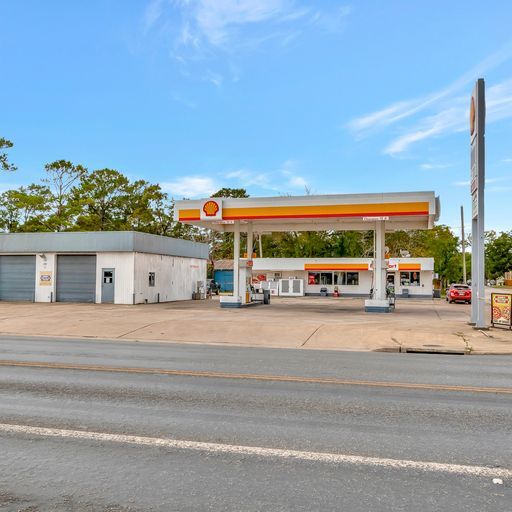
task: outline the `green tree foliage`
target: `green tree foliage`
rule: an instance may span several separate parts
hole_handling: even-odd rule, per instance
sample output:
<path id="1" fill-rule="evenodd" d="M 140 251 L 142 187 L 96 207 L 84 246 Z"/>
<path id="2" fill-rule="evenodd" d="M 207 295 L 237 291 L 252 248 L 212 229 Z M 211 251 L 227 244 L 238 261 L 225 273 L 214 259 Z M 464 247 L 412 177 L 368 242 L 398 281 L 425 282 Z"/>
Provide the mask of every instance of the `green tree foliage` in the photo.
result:
<path id="1" fill-rule="evenodd" d="M 494 278 L 502 277 L 505 272 L 512 271 L 512 231 L 504 232 L 498 234 L 494 231 L 486 232 L 486 246 L 485 250 L 486 262 L 486 274 L 488 278 Z"/>
<path id="2" fill-rule="evenodd" d="M 18 169 L 14 165 L 9 162 L 7 153 L 1 150 L 13 148 L 13 143 L 9 140 L 0 137 L 0 170 L 5 171 L 15 171 Z"/>
<path id="3" fill-rule="evenodd" d="M 210 197 L 223 198 L 221 197 L 228 198 L 245 198 L 249 197 L 246 190 L 242 188 L 222 188 Z"/>
<path id="4" fill-rule="evenodd" d="M 455 282 L 460 282 L 462 279 L 462 258 L 460 250 L 460 240 L 451 231 L 448 226 L 443 225 L 439 225 L 430 230 L 399 231 L 386 234 L 386 244 L 389 249 L 390 256 L 395 257 L 400 257 L 400 251 L 405 251 L 409 253 L 411 257 L 434 257 L 434 270 L 445 284 Z"/>
<path id="5" fill-rule="evenodd" d="M 133 182 L 117 170 L 109 169 L 99 169 L 82 176 L 78 185 L 73 188 L 71 204 L 74 210 L 78 211 L 73 229 L 78 230 L 103 231 L 122 230 L 135 230 L 148 232 L 165 233 L 170 228 L 169 208 L 166 204 L 167 196 L 161 190 L 159 185 L 155 185 L 143 180 L 137 180 Z"/>
<path id="6" fill-rule="evenodd" d="M 46 219 L 46 224 L 49 231 L 64 231 L 68 230 L 73 226 L 76 216 L 79 212 L 79 206 L 73 200 L 73 194 L 74 188 L 87 174 L 87 169 L 81 165 L 77 165 L 65 160 L 59 160 L 45 165 L 46 176 L 42 181 L 49 189 L 51 193 L 49 207 L 50 213 Z"/>

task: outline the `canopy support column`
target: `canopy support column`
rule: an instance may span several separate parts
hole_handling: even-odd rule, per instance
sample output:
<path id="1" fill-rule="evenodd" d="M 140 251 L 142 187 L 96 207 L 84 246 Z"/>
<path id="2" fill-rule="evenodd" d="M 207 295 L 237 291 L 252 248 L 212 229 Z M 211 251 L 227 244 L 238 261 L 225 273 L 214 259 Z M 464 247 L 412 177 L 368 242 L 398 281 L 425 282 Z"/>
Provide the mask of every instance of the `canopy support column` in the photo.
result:
<path id="1" fill-rule="evenodd" d="M 247 258 L 248 260 L 252 260 L 253 252 L 254 239 L 253 230 L 253 225 L 254 224 L 250 223 L 247 226 L 247 248 L 246 250 L 247 254 Z"/>
<path id="2" fill-rule="evenodd" d="M 239 273 L 240 265 L 240 221 L 235 221 L 234 230 L 234 256 L 233 263 L 234 261 L 233 272 L 233 296 L 237 303 L 240 299 L 239 294 L 240 271 Z"/>
<path id="3" fill-rule="evenodd" d="M 375 228 L 375 251 L 374 258 L 373 281 L 373 296 L 369 299 L 365 301 L 365 312 L 390 312 L 389 302 L 386 295 L 386 272 L 385 249 L 385 221 L 377 220 Z"/>
<path id="4" fill-rule="evenodd" d="M 220 297 L 220 306 L 223 308 L 237 308 L 241 306 L 242 302 L 242 298 L 240 295 L 240 221 L 234 221 L 234 228 L 233 232 L 234 236 L 233 253 L 233 290 L 232 295 L 224 295 Z"/>

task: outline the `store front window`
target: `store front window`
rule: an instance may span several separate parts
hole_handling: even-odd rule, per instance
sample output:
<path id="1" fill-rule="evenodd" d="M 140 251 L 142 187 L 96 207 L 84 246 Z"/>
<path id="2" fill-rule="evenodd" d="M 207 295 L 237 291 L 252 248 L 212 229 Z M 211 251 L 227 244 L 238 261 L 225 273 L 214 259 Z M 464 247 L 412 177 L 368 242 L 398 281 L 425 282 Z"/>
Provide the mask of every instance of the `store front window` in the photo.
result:
<path id="1" fill-rule="evenodd" d="M 401 286 L 420 286 L 420 272 L 401 272 L 400 275 L 400 282 Z"/>
<path id="2" fill-rule="evenodd" d="M 333 285 L 333 274 L 330 272 L 310 272 L 308 275 L 308 285 Z"/>
<path id="3" fill-rule="evenodd" d="M 308 284 L 311 285 L 347 285 L 351 286 L 352 285 L 356 286 L 359 285 L 359 272 L 309 272 L 308 275 Z"/>
<path id="4" fill-rule="evenodd" d="M 346 275 L 346 284 L 349 285 L 355 286 L 359 285 L 359 273 L 357 272 L 347 272 Z"/>
<path id="5" fill-rule="evenodd" d="M 345 285 L 346 283 L 346 273 L 344 272 L 335 272 L 334 275 L 334 284 L 337 285 Z"/>

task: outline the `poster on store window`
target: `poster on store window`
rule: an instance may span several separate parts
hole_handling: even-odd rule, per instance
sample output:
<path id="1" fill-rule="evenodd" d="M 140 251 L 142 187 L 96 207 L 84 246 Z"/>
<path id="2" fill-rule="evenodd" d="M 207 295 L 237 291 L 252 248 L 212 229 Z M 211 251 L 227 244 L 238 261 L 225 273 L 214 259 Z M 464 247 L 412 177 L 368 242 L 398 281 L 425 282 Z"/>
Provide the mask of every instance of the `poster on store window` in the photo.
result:
<path id="1" fill-rule="evenodd" d="M 512 326 L 512 294 L 496 293 L 491 293 L 491 324 L 494 325 L 505 326 L 511 328 Z"/>

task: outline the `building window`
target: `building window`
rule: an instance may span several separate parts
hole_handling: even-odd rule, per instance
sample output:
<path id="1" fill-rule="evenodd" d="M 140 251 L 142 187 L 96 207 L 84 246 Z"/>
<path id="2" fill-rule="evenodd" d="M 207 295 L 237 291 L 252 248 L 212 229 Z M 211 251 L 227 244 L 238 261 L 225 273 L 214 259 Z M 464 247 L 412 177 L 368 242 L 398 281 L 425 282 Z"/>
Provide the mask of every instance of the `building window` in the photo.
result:
<path id="1" fill-rule="evenodd" d="M 346 284 L 348 285 L 355 286 L 359 285 L 359 273 L 357 272 L 347 272 L 346 275 Z"/>
<path id="2" fill-rule="evenodd" d="M 321 272 L 320 275 L 320 284 L 325 285 L 332 285 L 333 283 L 333 275 L 330 271 L 329 273 Z"/>
<path id="3" fill-rule="evenodd" d="M 308 284 L 311 285 L 320 284 L 320 273 L 315 272 L 311 272 L 309 273 L 308 274 Z"/>
<path id="4" fill-rule="evenodd" d="M 149 275 L 149 287 L 154 287 L 155 285 L 155 272 L 150 272 Z"/>
<path id="5" fill-rule="evenodd" d="M 401 272 L 400 275 L 400 282 L 401 286 L 420 286 L 420 272 Z"/>
<path id="6" fill-rule="evenodd" d="M 346 285 L 346 273 L 344 272 L 334 272 L 334 284 L 337 285 Z"/>
<path id="7" fill-rule="evenodd" d="M 333 274 L 330 272 L 309 272 L 308 275 L 308 285 L 333 285 Z"/>

